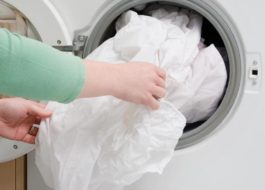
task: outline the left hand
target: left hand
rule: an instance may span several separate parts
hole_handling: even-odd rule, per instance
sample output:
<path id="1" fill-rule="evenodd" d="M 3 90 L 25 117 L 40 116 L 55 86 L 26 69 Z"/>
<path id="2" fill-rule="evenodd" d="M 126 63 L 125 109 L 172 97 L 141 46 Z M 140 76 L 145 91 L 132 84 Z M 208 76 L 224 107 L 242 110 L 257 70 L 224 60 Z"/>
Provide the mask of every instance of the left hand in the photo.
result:
<path id="1" fill-rule="evenodd" d="M 27 100 L 20 98 L 7 98 L 5 99 L 0 99 L 0 136 L 13 140 L 22 141 L 27 143 L 34 144 L 35 142 L 36 134 L 30 134 L 30 131 L 33 125 L 33 124 L 37 124 L 43 119 L 50 117 L 52 114 L 52 112 L 45 110 L 45 105 L 33 101 Z"/>

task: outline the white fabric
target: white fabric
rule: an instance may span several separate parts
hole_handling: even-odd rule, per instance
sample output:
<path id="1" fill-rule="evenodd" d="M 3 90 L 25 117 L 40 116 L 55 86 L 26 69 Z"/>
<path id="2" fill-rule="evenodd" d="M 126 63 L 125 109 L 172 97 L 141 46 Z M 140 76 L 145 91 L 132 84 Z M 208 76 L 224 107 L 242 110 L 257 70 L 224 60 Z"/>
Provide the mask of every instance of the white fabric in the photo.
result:
<path id="1" fill-rule="evenodd" d="M 98 98 L 94 99 L 80 100 L 66 106 L 55 103 L 50 103 L 48 108 L 54 110 L 54 115 L 51 120 L 47 120 L 41 124 L 38 138 L 39 144 L 36 149 L 36 162 L 47 184 L 57 190 L 94 190 L 98 186 L 108 182 L 115 184 L 129 184 L 137 179 L 145 172 L 161 172 L 172 156 L 175 145 L 182 133 L 182 130 L 185 124 L 185 117 L 172 106 L 165 102 L 162 102 L 161 107 L 158 111 L 151 112 L 144 107 L 122 102 L 113 98 Z"/>
<path id="2" fill-rule="evenodd" d="M 139 15 L 132 11 L 125 12 L 116 23 L 117 33 L 114 37 L 105 42 L 87 58 L 116 63 L 125 63 L 129 61 L 145 61 L 153 63 L 167 70 L 167 86 L 168 94 L 161 102 L 161 108 L 156 111 L 151 111 L 144 107 L 121 101 L 111 97 L 107 97 L 79 100 L 67 105 L 50 102 L 47 109 L 54 110 L 53 117 L 41 123 L 36 151 L 36 163 L 47 184 L 57 190 L 104 190 L 121 187 L 130 184 L 141 177 L 145 172 L 153 172 L 162 173 L 163 169 L 173 156 L 174 148 L 183 131 L 186 121 L 181 112 L 183 113 L 189 122 L 205 119 L 213 113 L 222 94 L 226 80 L 226 72 L 223 60 L 214 46 L 205 47 L 200 41 L 201 35 L 202 18 L 196 14 L 185 10 L 175 11 L 167 11 L 163 9 L 150 12 L 152 17 Z"/>

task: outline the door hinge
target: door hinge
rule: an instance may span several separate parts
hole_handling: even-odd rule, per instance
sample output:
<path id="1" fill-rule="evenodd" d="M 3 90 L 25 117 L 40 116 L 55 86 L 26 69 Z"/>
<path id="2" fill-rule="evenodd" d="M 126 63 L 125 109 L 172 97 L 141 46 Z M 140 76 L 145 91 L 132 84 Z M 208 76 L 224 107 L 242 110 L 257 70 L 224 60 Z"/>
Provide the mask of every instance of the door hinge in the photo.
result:
<path id="1" fill-rule="evenodd" d="M 75 55 L 79 56 L 83 58 L 84 52 L 84 48 L 86 44 L 88 37 L 83 35 L 78 35 L 73 41 L 73 45 L 58 45 L 52 46 L 55 48 L 61 51 L 67 52 L 71 52 Z"/>

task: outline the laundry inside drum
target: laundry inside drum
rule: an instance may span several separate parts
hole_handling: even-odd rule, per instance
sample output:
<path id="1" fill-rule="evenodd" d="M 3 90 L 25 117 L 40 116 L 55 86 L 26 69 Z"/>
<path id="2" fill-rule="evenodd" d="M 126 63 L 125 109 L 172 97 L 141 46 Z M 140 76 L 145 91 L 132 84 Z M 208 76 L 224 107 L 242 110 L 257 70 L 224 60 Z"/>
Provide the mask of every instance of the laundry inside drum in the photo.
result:
<path id="1" fill-rule="evenodd" d="M 223 41 L 218 32 L 215 28 L 208 20 L 204 18 L 202 28 L 202 37 L 204 40 L 204 44 L 207 46 L 214 44 L 221 55 L 224 61 L 226 69 L 227 75 L 229 78 L 229 61 L 227 52 L 224 44 Z M 206 120 L 202 120 L 194 123 L 187 123 L 185 128 L 184 131 L 184 132 L 188 132 L 197 128 L 203 124 Z M 219 102 L 219 106 L 222 101 L 223 97 L 222 97 Z M 229 79 L 228 77 L 226 84 L 226 86 L 227 86 Z M 223 96 L 225 95 L 225 93 L 226 89 L 225 88 Z"/>
<path id="2" fill-rule="evenodd" d="M 205 46 L 208 46 L 212 44 L 215 46 L 221 55 L 224 61 L 228 78 L 227 79 L 226 86 L 224 90 L 223 95 L 220 100 L 218 106 L 222 103 L 223 98 L 226 92 L 226 88 L 229 80 L 229 71 L 230 73 L 228 55 L 223 41 L 220 35 L 216 29 L 211 23 L 208 19 L 202 16 L 203 18 L 202 30 L 201 37 Z M 150 9 L 154 9 L 167 7 L 171 6 L 173 10 L 174 8 L 177 10 L 184 9 L 188 11 L 192 11 L 195 12 L 200 15 L 200 13 L 199 13 L 184 6 L 184 7 L 177 5 L 171 4 L 173 3 L 167 4 L 163 3 L 162 5 L 158 2 L 153 3 L 141 4 L 130 8 L 121 13 L 114 19 L 105 27 L 104 31 L 100 37 L 100 38 L 97 45 L 99 45 L 106 41 L 108 39 L 114 36 L 116 33 L 115 25 L 117 21 L 122 14 L 123 13 L 129 10 L 135 11 L 136 12 L 140 15 L 148 15 L 149 17 L 148 13 Z M 200 120 L 195 122 L 189 123 L 187 123 L 184 132 L 184 137 L 192 132 L 193 132 L 197 130 L 202 126 L 204 125 L 207 120 L 212 117 L 208 117 L 208 118 Z"/>

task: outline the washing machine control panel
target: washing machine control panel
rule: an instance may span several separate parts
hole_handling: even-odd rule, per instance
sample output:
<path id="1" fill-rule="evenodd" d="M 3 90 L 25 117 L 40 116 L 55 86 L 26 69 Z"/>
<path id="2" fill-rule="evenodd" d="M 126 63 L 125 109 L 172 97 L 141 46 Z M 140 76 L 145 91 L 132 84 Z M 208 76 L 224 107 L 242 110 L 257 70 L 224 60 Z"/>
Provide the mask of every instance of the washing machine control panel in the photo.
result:
<path id="1" fill-rule="evenodd" d="M 261 88 L 262 77 L 261 72 L 262 72 L 261 63 L 261 55 L 258 53 L 250 53 L 247 55 L 246 66 L 247 66 L 246 71 L 246 91 L 249 92 L 259 92 Z"/>

